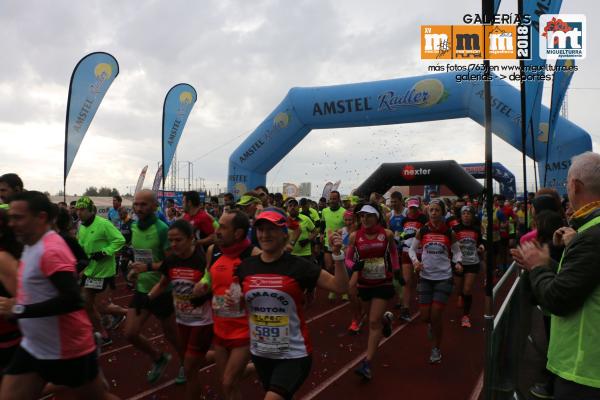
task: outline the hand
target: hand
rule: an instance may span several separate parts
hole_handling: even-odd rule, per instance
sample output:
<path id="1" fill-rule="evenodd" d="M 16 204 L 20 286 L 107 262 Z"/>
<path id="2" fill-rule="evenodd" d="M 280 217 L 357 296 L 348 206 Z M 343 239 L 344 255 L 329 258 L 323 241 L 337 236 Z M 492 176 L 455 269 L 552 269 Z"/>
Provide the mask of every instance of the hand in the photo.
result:
<path id="1" fill-rule="evenodd" d="M 480 244 L 477 250 L 480 254 L 483 254 L 485 251 L 485 247 L 482 243 L 481 246 Z"/>
<path id="2" fill-rule="evenodd" d="M 208 285 L 205 284 L 201 282 L 197 282 L 194 286 L 193 291 L 193 296 L 198 297 L 204 296 L 204 295 L 208 293 Z"/>
<path id="3" fill-rule="evenodd" d="M 139 262 L 133 262 L 130 266 L 131 270 L 135 272 L 137 274 L 145 272 L 147 272 L 147 264 Z"/>
<path id="4" fill-rule="evenodd" d="M 463 272 L 463 267 L 461 263 L 459 262 L 455 264 L 455 271 L 460 274 L 461 273 Z"/>
<path id="5" fill-rule="evenodd" d="M 521 267 L 529 271 L 537 267 L 548 265 L 550 258 L 550 254 L 548 245 L 541 246 L 536 240 L 534 240 L 522 244 L 521 246 L 511 252 L 511 253 Z"/>
<path id="6" fill-rule="evenodd" d="M 99 252 L 95 252 L 90 254 L 89 258 L 92 260 L 99 261 L 103 259 L 108 256 L 106 254 L 100 251 Z"/>
<path id="7" fill-rule="evenodd" d="M 330 230 L 328 232 L 328 236 L 329 246 L 332 251 L 333 254 L 340 254 L 342 246 L 342 240 L 341 235 L 338 231 L 334 232 Z"/>
<path id="8" fill-rule="evenodd" d="M 8 317 L 12 316 L 12 309 L 16 302 L 15 298 L 12 298 L 0 297 L 0 315 Z"/>
<path id="9" fill-rule="evenodd" d="M 224 298 L 225 302 L 225 306 L 230 309 L 234 307 L 238 304 L 240 303 L 242 297 L 240 295 L 238 299 L 234 298 L 231 294 L 228 288 L 225 292 Z"/>
<path id="10" fill-rule="evenodd" d="M 415 272 L 418 273 L 422 270 L 423 267 L 422 262 L 418 261 L 414 261 L 413 264 Z"/>
<path id="11" fill-rule="evenodd" d="M 561 227 L 554 232 L 553 237 L 553 244 L 556 246 L 567 246 L 572 240 L 575 236 L 577 232 L 573 228 L 569 227 Z"/>
<path id="12" fill-rule="evenodd" d="M 288 243 L 288 245 L 287 243 L 284 249 L 285 252 L 288 252 L 290 253 L 294 250 L 293 249 L 294 246 L 290 244 L 292 243 Z"/>

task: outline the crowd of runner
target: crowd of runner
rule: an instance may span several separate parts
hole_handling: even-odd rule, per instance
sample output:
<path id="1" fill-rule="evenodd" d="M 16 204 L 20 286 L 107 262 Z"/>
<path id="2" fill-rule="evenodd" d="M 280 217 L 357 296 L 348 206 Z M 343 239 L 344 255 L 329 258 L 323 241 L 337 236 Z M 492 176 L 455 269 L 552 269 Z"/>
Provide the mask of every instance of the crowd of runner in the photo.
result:
<path id="1" fill-rule="evenodd" d="M 196 191 L 184 192 L 181 206 L 170 200 L 161 208 L 155 193 L 146 189 L 134 194 L 132 215 L 122 204 L 122 198 L 115 196 L 107 218 L 99 216 L 92 198 L 84 196 L 70 203 L 53 204 L 45 194 L 25 188 L 17 174 L 0 176 L 0 316 L 0 366 L 4 371 L 0 391 L 0 399 L 33 399 L 44 393 L 66 390 L 82 398 L 112 398 L 98 364 L 98 351 L 112 343 L 111 332 L 122 327 L 127 340 L 149 359 L 148 383 L 157 382 L 174 356 L 160 350 L 141 332 L 151 316 L 157 319 L 181 366 L 175 382 L 184 385 L 187 399 L 199 399 L 203 386 L 197 370 L 208 360 L 215 361 L 223 399 L 241 399 L 240 383 L 245 376 L 256 375 L 265 389 L 265 399 L 291 399 L 311 372 L 312 346 L 305 315 L 319 290 L 332 302 L 349 300 L 352 310 L 348 328 L 349 335 L 365 334 L 366 356 L 354 370 L 364 381 L 373 379 L 372 363 L 382 338 L 391 336 L 393 324 L 410 323 L 416 316 L 415 297 L 424 333 L 432 344 L 424 360 L 434 364 L 442 362 L 444 310 L 454 292 L 462 313 L 461 328 L 472 328 L 471 312 L 474 288 L 485 260 L 485 251 L 494 251 L 498 276 L 504 273 L 512 261 L 510 251 L 518 242 L 530 240 L 562 226 L 572 213 L 567 200 L 562 200 L 555 191 L 545 188 L 530 198 L 529 207 L 498 195 L 494 197 L 493 238 L 486 240 L 487 221 L 480 198 L 405 197 L 399 192 L 392 192 L 388 200 L 376 192 L 363 199 L 333 191 L 318 202 L 270 193 L 264 185 L 242 195 L 237 202 L 231 194 L 204 203 Z M 114 290 L 116 280 L 125 280 L 133 295 L 128 308 L 112 303 L 104 293 Z M 532 223 L 541 233 L 529 233 Z"/>

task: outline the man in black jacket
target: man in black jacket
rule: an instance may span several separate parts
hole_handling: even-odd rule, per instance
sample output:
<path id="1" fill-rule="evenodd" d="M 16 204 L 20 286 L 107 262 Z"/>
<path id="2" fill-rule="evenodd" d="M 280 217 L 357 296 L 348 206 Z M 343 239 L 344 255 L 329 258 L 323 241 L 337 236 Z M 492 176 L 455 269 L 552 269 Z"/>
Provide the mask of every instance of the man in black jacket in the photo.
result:
<path id="1" fill-rule="evenodd" d="M 569 198 L 575 211 L 570 221 L 571 226 L 558 229 L 555 233 L 553 239 L 555 245 L 565 244 L 565 248 L 560 263 L 551 260 L 547 246 L 542 247 L 536 242 L 524 243 L 514 254 L 518 262 L 529 271 L 532 288 L 539 303 L 552 313 L 552 319 L 547 368 L 558 376 L 555 385 L 555 399 L 600 399 L 600 328 L 600 245 L 600 154 L 588 152 L 573 158 L 567 181 L 567 186 Z"/>

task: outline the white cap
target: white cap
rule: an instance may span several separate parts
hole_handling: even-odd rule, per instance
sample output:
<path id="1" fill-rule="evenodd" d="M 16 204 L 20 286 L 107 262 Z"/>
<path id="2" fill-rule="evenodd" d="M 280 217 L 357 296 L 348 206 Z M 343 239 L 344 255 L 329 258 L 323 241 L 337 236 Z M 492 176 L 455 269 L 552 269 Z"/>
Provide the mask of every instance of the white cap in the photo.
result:
<path id="1" fill-rule="evenodd" d="M 377 217 L 380 215 L 376 208 L 368 204 L 364 205 L 363 205 L 361 209 L 357 212 L 360 213 L 374 214 L 378 216 Z"/>

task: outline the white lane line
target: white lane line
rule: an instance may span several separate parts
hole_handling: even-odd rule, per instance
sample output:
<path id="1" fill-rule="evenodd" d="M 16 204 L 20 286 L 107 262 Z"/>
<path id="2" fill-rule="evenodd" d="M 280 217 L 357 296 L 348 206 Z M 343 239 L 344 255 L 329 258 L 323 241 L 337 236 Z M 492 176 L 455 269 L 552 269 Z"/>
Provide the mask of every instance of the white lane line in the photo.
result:
<path id="1" fill-rule="evenodd" d="M 143 398 L 170 386 L 174 384 L 175 380 L 173 379 L 155 387 L 147 390 L 134 396 L 127 399 L 128 400 L 139 400 Z M 333 308 L 319 314 L 307 320 L 306 323 L 313 322 L 334 312 L 344 307 L 349 304 L 349 302 L 345 302 Z M 214 363 L 200 369 L 200 372 L 204 371 L 214 366 Z M 131 347 L 131 345 L 127 346 L 124 346 L 121 348 L 110 351 L 112 352 L 124 348 Z M 150 341 L 161 336 L 161 335 L 158 336 L 150 339 Z"/>
<path id="2" fill-rule="evenodd" d="M 309 400 L 314 398 L 326 389 L 332 384 L 349 371 L 358 363 L 364 359 L 366 355 L 367 351 L 365 351 L 359 355 L 349 362 L 343 367 L 337 371 L 337 373 L 331 376 L 320 384 L 314 388 L 307 394 L 301 399 L 305 400 Z M 416 318 L 421 314 L 418 312 L 411 317 L 411 321 L 396 328 L 389 337 L 384 339 L 379 342 L 378 348 L 385 344 L 389 340 L 406 327 Z"/>

